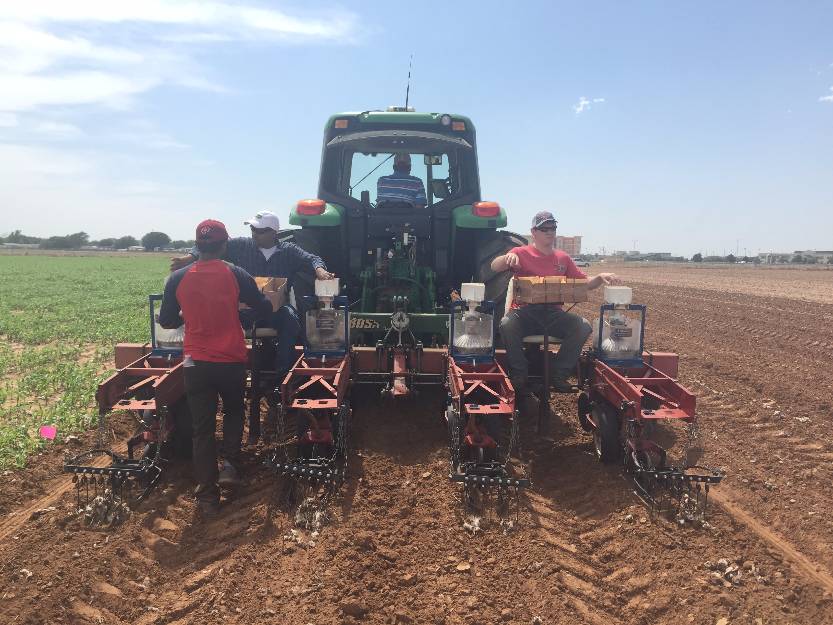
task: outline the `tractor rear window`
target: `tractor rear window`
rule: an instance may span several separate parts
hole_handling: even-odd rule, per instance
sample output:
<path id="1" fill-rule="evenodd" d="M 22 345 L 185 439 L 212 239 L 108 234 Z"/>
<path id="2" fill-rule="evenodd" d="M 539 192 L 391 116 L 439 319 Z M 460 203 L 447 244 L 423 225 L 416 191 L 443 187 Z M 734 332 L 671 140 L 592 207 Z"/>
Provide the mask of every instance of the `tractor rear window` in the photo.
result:
<path id="1" fill-rule="evenodd" d="M 366 153 L 354 152 L 351 159 L 348 195 L 360 201 L 363 191 L 368 192 L 370 202 L 375 205 L 378 201 L 379 179 L 388 176 L 401 176 L 408 171 L 394 173 L 394 160 L 396 155 L 389 153 Z M 428 205 L 434 204 L 454 194 L 449 171 L 449 154 L 426 155 L 415 153 L 410 155 L 410 175 L 420 180 Z M 414 181 L 408 181 L 406 185 L 411 193 L 415 193 L 418 186 Z M 392 184 L 383 182 L 382 189 L 390 188 Z"/>

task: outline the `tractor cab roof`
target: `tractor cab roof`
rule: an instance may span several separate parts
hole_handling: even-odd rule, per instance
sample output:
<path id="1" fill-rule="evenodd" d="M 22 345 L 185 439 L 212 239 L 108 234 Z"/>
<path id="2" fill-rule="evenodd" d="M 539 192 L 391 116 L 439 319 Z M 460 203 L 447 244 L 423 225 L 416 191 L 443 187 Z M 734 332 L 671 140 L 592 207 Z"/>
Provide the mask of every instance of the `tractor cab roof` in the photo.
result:
<path id="1" fill-rule="evenodd" d="M 463 137 L 473 144 L 475 129 L 470 119 L 462 115 L 447 113 L 426 113 L 402 110 L 402 107 L 390 107 L 395 110 L 381 111 L 347 112 L 334 115 L 329 118 L 325 131 L 325 136 L 328 141 L 337 135 L 351 134 L 370 130 L 397 129 L 407 132 L 411 130 L 424 130 L 446 135 Z"/>
<path id="2" fill-rule="evenodd" d="M 330 148 L 342 145 L 348 145 L 351 150 L 356 152 L 371 153 L 386 151 L 404 150 L 415 153 L 428 153 L 444 148 L 457 148 L 472 149 L 472 145 L 464 138 L 426 131 L 405 131 L 398 129 L 394 130 L 377 130 L 338 135 L 328 141 L 326 147 Z"/>

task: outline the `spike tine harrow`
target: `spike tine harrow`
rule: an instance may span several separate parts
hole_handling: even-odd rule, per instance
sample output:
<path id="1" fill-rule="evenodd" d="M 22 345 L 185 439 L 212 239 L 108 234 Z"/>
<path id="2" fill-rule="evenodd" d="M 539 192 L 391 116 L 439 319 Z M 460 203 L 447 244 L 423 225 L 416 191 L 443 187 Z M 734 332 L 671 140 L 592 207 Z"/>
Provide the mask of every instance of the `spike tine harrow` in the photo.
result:
<path id="1" fill-rule="evenodd" d="M 451 468 L 449 477 L 452 482 L 462 485 L 461 501 L 465 517 L 490 518 L 493 512 L 502 524 L 520 519 L 520 491 L 530 486 L 530 480 L 526 477 L 523 465 L 517 464 L 511 459 L 518 446 L 518 420 L 514 408 L 514 393 L 505 372 L 494 359 L 481 363 L 469 363 L 448 357 L 448 371 L 449 403 L 445 414 L 448 427 Z"/>

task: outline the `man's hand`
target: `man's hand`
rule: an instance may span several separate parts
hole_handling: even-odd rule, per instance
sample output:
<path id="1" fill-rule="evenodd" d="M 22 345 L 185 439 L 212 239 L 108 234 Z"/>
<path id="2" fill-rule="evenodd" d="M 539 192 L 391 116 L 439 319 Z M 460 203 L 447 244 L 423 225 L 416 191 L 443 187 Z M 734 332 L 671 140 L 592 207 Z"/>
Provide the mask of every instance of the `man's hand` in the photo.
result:
<path id="1" fill-rule="evenodd" d="M 184 256 L 171 258 L 170 272 L 174 272 L 190 264 L 195 261 L 194 257 L 189 254 Z"/>
<path id="2" fill-rule="evenodd" d="M 597 275 L 605 285 L 621 285 L 622 281 L 616 274 L 612 273 L 602 273 Z"/>
<path id="3" fill-rule="evenodd" d="M 321 280 L 329 280 L 335 278 L 335 274 L 332 273 L 321 267 L 315 268 L 315 275 L 316 279 Z"/>
<path id="4" fill-rule="evenodd" d="M 621 285 L 622 281 L 616 274 L 610 273 L 600 273 L 592 278 L 588 283 L 588 288 L 592 290 L 597 288 L 602 285 Z"/>
<path id="5" fill-rule="evenodd" d="M 490 265 L 492 271 L 501 272 L 511 270 L 519 265 L 519 258 L 516 253 L 508 252 L 506 254 L 494 257 Z"/>

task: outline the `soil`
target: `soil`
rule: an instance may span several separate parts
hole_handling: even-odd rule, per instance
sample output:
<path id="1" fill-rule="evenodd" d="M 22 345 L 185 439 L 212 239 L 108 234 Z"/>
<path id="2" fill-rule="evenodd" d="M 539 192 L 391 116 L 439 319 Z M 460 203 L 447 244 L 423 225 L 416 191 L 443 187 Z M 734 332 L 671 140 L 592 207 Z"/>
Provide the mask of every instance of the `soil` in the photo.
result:
<path id="1" fill-rule="evenodd" d="M 349 479 L 331 505 L 332 520 L 316 537 L 294 526 L 292 511 L 282 504 L 275 479 L 262 465 L 258 450 L 249 452 L 242 489 L 224 502 L 218 519 L 206 521 L 196 516 L 188 465 L 172 465 L 164 482 L 126 522 L 110 531 L 85 529 L 68 517 L 75 500 L 50 457 L 36 458 L 25 474 L 28 491 L 0 490 L 4 531 L 0 537 L 0 623 L 266 623 L 609 624 L 687 623 L 706 624 L 833 623 L 833 527 L 826 490 L 831 480 L 833 388 L 826 380 L 833 353 L 833 315 L 822 302 L 799 299 L 817 272 L 790 272 L 795 283 L 780 297 L 733 284 L 746 280 L 745 268 L 715 281 L 712 268 L 622 267 L 637 301 L 648 305 L 647 347 L 681 354 L 680 380 L 696 393 L 705 453 L 702 463 L 723 468 L 729 476 L 713 491 L 707 527 L 680 526 L 651 513 L 633 494 L 632 486 L 619 469 L 596 463 L 590 438 L 579 429 L 573 396 L 555 395 L 552 436 L 536 438 L 529 423 L 523 423 L 522 440 L 534 485 L 520 500 L 518 521 L 509 532 L 492 523 L 474 534 L 464 529 L 458 490 L 449 480 L 441 393 L 424 393 L 395 407 L 381 402 L 377 393 L 358 389 L 354 394 L 354 427 Z M 577 308 L 592 319 L 597 300 Z M 736 566 L 741 574 L 732 582 L 720 573 Z"/>

